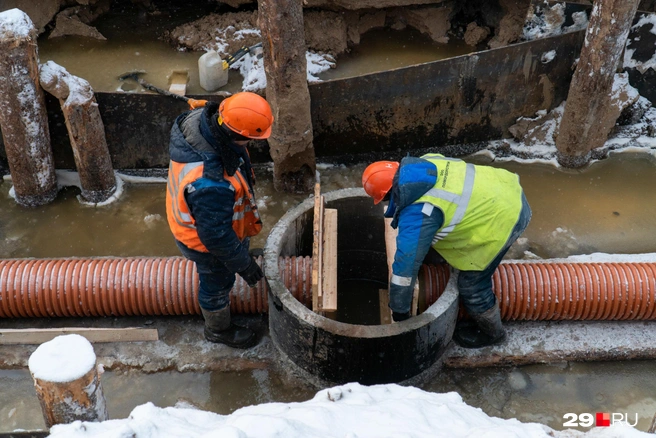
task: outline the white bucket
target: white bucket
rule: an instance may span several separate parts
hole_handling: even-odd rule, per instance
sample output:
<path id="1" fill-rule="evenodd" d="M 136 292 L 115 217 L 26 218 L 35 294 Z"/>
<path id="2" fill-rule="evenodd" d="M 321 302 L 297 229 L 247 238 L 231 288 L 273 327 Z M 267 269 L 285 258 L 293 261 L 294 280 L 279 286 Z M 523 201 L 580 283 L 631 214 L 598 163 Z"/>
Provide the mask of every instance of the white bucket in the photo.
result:
<path id="1" fill-rule="evenodd" d="M 223 62 L 219 54 L 215 51 L 209 51 L 200 57 L 198 63 L 199 69 L 200 83 L 201 87 L 207 91 L 214 91 L 226 85 L 228 81 L 228 69 L 223 70 Z"/>

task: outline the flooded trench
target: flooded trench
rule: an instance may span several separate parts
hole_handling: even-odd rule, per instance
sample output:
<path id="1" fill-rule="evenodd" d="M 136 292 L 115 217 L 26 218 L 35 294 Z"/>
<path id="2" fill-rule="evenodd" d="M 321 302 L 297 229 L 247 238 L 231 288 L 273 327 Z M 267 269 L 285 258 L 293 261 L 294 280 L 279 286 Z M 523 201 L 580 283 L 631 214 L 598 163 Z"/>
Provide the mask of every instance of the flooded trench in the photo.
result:
<path id="1" fill-rule="evenodd" d="M 656 252 L 656 178 L 656 160 L 651 154 L 621 153 L 578 171 L 561 170 L 547 164 L 489 163 L 518 173 L 534 213 L 533 219 L 524 235 L 528 240 L 528 250 L 538 256 L 546 258 L 593 252 L 622 253 Z M 544 423 L 556 429 L 563 429 L 563 414 L 570 412 L 623 412 L 639 416 L 638 429 L 646 430 L 656 409 L 653 361 L 603 363 L 570 363 L 503 368 L 457 370 L 445 369 L 423 388 L 430 392 L 458 391 L 467 403 L 480 407 L 489 415 Z M 76 188 L 65 188 L 52 205 L 31 209 L 17 206 L 9 196 L 10 182 L 0 184 L 0 229 L 2 257 L 133 256 L 179 256 L 165 220 L 165 185 L 163 181 L 146 184 L 127 184 L 121 200 L 104 207 L 92 208 L 78 203 Z M 103 378 L 111 418 L 124 418 L 135 406 L 150 401 L 159 406 L 171 406 L 179 402 L 192 404 L 202 409 L 227 414 L 241 407 L 256 403 L 300 401 L 311 398 L 316 390 L 298 383 L 290 384 L 274 370 L 258 369 L 239 372 L 177 373 L 106 372 Z M 17 429 L 38 429 L 44 426 L 28 370 L 0 370 L 0 432 Z M 253 247 L 262 247 L 270 229 L 284 213 L 306 197 L 278 193 L 273 190 L 271 169 L 259 167 L 256 192 L 265 225 L 262 235 L 253 240 Z M 323 191 L 359 186 L 364 164 L 353 166 L 320 166 Z M 466 159 L 478 163 L 487 161 L 483 155 Z"/>
<path id="2" fill-rule="evenodd" d="M 632 254 L 656 251 L 656 180 L 653 176 L 656 166 L 656 159 L 652 155 L 636 153 L 620 153 L 595 163 L 583 170 L 563 170 L 547 164 L 489 163 L 518 173 L 533 212 L 533 218 L 523 237 L 528 239 L 528 250 L 542 258 L 554 258 L 595 252 Z M 168 227 L 165 211 L 165 184 L 162 180 L 148 184 L 126 184 L 123 196 L 116 202 L 106 206 L 94 208 L 79 203 L 76 197 L 80 190 L 73 187 L 65 188 L 51 205 L 30 209 L 18 206 L 9 196 L 10 182 L 0 183 L 0 258 L 42 257 L 139 256 L 179 256 Z M 257 171 L 256 195 L 264 224 L 263 231 L 252 240 L 252 247 L 263 248 L 269 231 L 286 211 L 303 200 L 307 196 L 278 193 L 273 190 L 271 169 L 261 166 Z M 350 166 L 319 166 L 323 192 L 359 186 L 364 164 Z M 472 156 L 469 161 L 483 163 L 486 157 Z"/>
<path id="3" fill-rule="evenodd" d="M 567 171 L 545 164 L 490 163 L 518 173 L 533 211 L 533 219 L 525 233 L 529 251 L 542 259 L 594 252 L 621 253 L 656 252 L 656 159 L 648 154 L 616 154 L 583 170 Z M 422 389 L 438 392 L 457 391 L 468 404 L 480 407 L 489 415 L 543 423 L 561 430 L 566 412 L 621 412 L 639 416 L 638 429 L 646 430 L 656 409 L 653 361 L 600 363 L 575 363 L 467 370 L 445 370 Z M 165 183 L 127 184 L 122 198 L 114 204 L 92 209 L 77 202 L 78 188 L 64 188 L 53 204 L 31 210 L 16 205 L 9 196 L 10 183 L 0 183 L 0 258 L 122 256 L 179 256 L 165 218 Z M 291 385 L 273 370 L 261 369 L 238 372 L 176 373 L 106 372 L 102 378 L 111 418 L 125 418 L 135 406 L 150 401 L 162 407 L 184 402 L 222 415 L 255 403 L 309 400 L 317 390 L 301 385 Z M 116 77 L 128 70 L 146 70 L 148 81 L 167 89 L 169 75 L 176 70 L 189 71 L 188 94 L 200 94 L 197 61 L 200 53 L 176 51 L 146 28 L 132 22 L 130 32 L 124 31 L 127 24 L 122 15 L 109 13 L 93 24 L 110 40 L 103 42 L 71 37 L 39 41 L 40 61 L 54 60 L 90 82 L 96 91 L 131 91 L 129 84 L 121 84 Z M 321 74 L 321 79 L 334 79 L 405 66 L 468 53 L 471 49 L 454 40 L 447 48 L 410 29 L 404 31 L 374 30 L 362 36 L 361 44 L 339 59 L 339 67 Z M 0 433 L 21 429 L 33 430 L 45 427 L 28 370 L 0 370 Z M 259 167 L 256 193 L 264 223 L 263 232 L 252 241 L 252 247 L 263 247 L 269 231 L 285 212 L 306 198 L 274 192 L 269 168 Z M 323 191 L 359 186 L 361 173 L 366 164 L 321 168 Z M 240 90 L 242 77 L 232 70 L 226 91 Z M 485 157 L 470 157 L 471 162 L 486 163 Z M 179 17 L 181 22 L 196 18 L 192 15 Z M 148 26 L 157 26 L 157 21 L 148 20 Z"/>

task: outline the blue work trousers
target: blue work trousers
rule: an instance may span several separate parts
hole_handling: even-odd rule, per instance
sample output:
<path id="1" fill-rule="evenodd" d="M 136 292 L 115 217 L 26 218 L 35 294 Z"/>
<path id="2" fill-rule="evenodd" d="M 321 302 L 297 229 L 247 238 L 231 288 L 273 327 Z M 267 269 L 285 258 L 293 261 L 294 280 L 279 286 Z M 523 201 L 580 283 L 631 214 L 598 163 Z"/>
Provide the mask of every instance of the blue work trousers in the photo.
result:
<path id="1" fill-rule="evenodd" d="M 529 205 L 523 193 L 522 196 L 522 209 L 518 220 L 502 250 L 486 269 L 479 271 L 460 271 L 458 278 L 458 288 L 461 302 L 470 315 L 483 313 L 494 306 L 496 299 L 492 289 L 492 276 L 510 247 L 521 235 L 528 225 L 530 221 L 532 213 Z"/>
<path id="2" fill-rule="evenodd" d="M 198 299 L 200 307 L 208 311 L 215 311 L 220 310 L 229 305 L 230 299 L 229 295 L 236 279 L 235 273 L 227 269 L 224 263 L 219 260 L 216 256 L 210 253 L 205 253 L 193 250 L 176 240 L 177 245 L 184 257 L 195 262 L 196 267 L 199 277 L 199 286 Z M 248 239 L 242 243 L 248 245 Z"/>

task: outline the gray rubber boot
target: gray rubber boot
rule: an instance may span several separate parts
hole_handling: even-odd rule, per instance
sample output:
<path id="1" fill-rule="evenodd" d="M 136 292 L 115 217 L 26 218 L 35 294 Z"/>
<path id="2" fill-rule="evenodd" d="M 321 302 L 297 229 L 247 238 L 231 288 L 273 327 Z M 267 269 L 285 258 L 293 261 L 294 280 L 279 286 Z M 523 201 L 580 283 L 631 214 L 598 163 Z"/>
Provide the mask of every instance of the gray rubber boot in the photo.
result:
<path id="1" fill-rule="evenodd" d="M 496 302 L 493 307 L 480 314 L 470 315 L 476 324 L 465 324 L 457 325 L 452 339 L 459 345 L 464 348 L 481 348 L 487 346 L 499 344 L 505 341 L 506 337 L 506 333 L 501 320 L 498 302 Z"/>
<path id="2" fill-rule="evenodd" d="M 229 305 L 223 309 L 216 311 L 209 311 L 201 308 L 202 314 L 205 320 L 204 335 L 207 340 L 214 343 L 221 343 L 234 348 L 248 348 L 255 345 L 256 337 L 254 332 L 248 328 L 239 326 L 231 323 L 230 312 Z"/>

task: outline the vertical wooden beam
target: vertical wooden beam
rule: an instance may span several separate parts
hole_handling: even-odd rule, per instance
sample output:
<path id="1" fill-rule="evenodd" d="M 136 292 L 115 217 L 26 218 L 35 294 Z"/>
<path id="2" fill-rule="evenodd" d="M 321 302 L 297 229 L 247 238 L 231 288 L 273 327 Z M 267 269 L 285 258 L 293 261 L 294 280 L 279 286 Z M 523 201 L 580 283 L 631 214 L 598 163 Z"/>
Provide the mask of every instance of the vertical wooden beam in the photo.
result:
<path id="1" fill-rule="evenodd" d="M 39 85 L 39 70 L 37 50 L 37 31 L 28 15 L 18 9 L 11 9 L 0 13 L 0 124 L 17 204 L 29 207 L 44 205 L 54 200 L 57 194 L 57 182 L 48 126 L 48 121 L 43 90 Z"/>
<path id="2" fill-rule="evenodd" d="M 333 312 L 337 310 L 337 235 L 338 215 L 336 209 L 325 209 L 324 220 L 323 235 L 322 276 L 322 303 L 321 307 L 324 312 Z"/>
<path id="3" fill-rule="evenodd" d="M 306 48 L 303 15 L 303 3 L 299 0 L 258 0 L 258 24 L 262 35 L 265 73 L 267 81 L 266 96 L 272 107 L 275 120 L 270 138 L 268 140 L 270 153 L 274 163 L 274 188 L 279 191 L 302 193 L 311 192 L 316 170 L 312 120 L 310 109 L 310 96 L 307 81 Z"/>
<path id="4" fill-rule="evenodd" d="M 321 309 L 322 282 L 320 277 L 322 273 L 322 242 L 323 238 L 322 234 L 323 228 L 322 220 L 323 212 L 323 198 L 320 191 L 320 184 L 316 182 L 314 190 L 314 215 L 313 224 L 312 277 L 312 297 L 313 311 L 319 313 Z"/>
<path id="5" fill-rule="evenodd" d="M 88 82 L 83 79 L 70 74 L 66 69 L 51 61 L 47 61 L 41 68 L 40 74 L 41 84 L 44 89 L 59 99 L 74 155 L 75 162 L 80 178 L 82 198 L 87 202 L 96 203 L 105 201 L 113 195 L 117 187 L 111 159 L 107 145 L 103 123 L 93 90 Z"/>
<path id="6" fill-rule="evenodd" d="M 579 61 L 571 83 L 566 105 L 556 142 L 559 163 L 566 167 L 581 167 L 589 162 L 592 149 L 603 146 L 611 129 L 617 123 L 610 110 L 612 89 L 615 73 L 634 17 L 640 0 L 595 0 L 592 11 Z"/>

